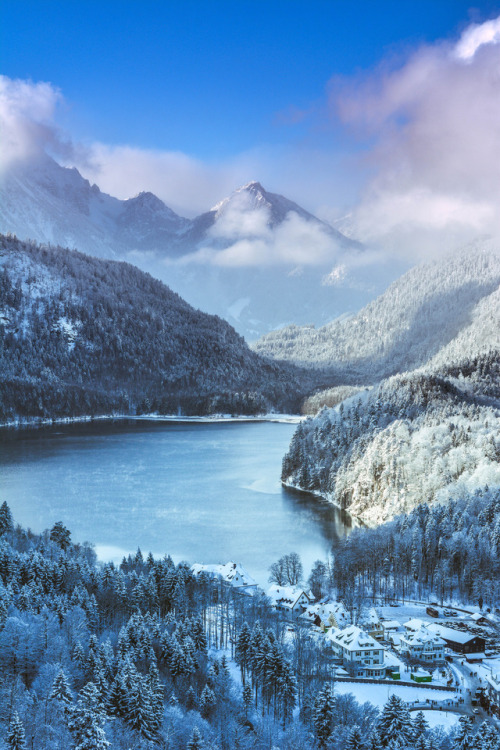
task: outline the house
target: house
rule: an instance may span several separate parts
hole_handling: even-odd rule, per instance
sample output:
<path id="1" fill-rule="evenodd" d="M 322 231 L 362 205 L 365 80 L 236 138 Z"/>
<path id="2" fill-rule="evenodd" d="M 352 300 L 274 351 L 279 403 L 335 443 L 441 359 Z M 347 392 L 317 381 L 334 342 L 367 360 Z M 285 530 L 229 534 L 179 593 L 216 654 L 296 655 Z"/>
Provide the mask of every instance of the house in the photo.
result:
<path id="1" fill-rule="evenodd" d="M 401 625 L 399 621 L 395 620 L 383 620 L 382 623 L 383 631 L 385 640 L 391 640 L 391 636 L 401 630 Z"/>
<path id="2" fill-rule="evenodd" d="M 493 674 L 493 672 L 485 677 L 487 685 L 487 692 L 491 707 L 496 714 L 500 716 L 500 673 Z"/>
<path id="3" fill-rule="evenodd" d="M 479 636 L 475 636 L 469 633 L 432 623 L 428 625 L 428 629 L 441 637 L 446 642 L 446 646 L 457 653 L 463 654 L 469 661 L 479 660 L 484 657 L 485 643 L 485 639 Z"/>
<path id="4" fill-rule="evenodd" d="M 280 586 L 275 584 L 270 587 L 266 593 L 272 604 L 277 610 L 286 611 L 298 616 L 313 602 L 313 596 L 302 589 L 289 586 Z"/>
<path id="5" fill-rule="evenodd" d="M 366 632 L 373 638 L 377 640 L 384 640 L 384 629 L 383 624 L 375 608 L 371 607 L 362 622 Z"/>
<path id="6" fill-rule="evenodd" d="M 474 623 L 478 625 L 483 626 L 490 624 L 491 624 L 489 620 L 486 617 L 479 613 L 474 613 L 472 614 L 471 614 L 470 618 Z"/>
<path id="7" fill-rule="evenodd" d="M 416 618 L 412 618 L 403 625 L 406 631 L 416 632 L 420 630 L 424 625 L 425 627 L 427 623 L 420 619 Z"/>
<path id="8" fill-rule="evenodd" d="M 385 648 L 373 638 L 357 626 L 352 625 L 342 630 L 331 630 L 326 637 L 330 643 L 337 658 L 342 659 L 344 666 L 349 667 L 355 676 L 374 677 L 385 677 L 386 667 L 384 663 L 384 654 Z"/>
<path id="9" fill-rule="evenodd" d="M 400 636 L 400 650 L 401 654 L 411 659 L 427 663 L 437 664 L 444 663 L 446 643 L 444 639 L 424 625 L 418 630 L 407 630 L 405 634 Z"/>
<path id="10" fill-rule="evenodd" d="M 211 578 L 219 579 L 224 583 L 239 591 L 249 591 L 254 592 L 257 587 L 257 583 L 239 563 L 231 562 L 224 564 L 215 564 L 211 565 L 195 564 L 191 567 L 191 571 L 196 577 L 202 573 L 207 575 Z"/>
<path id="11" fill-rule="evenodd" d="M 349 616 L 342 602 L 330 601 L 323 601 L 314 604 L 310 604 L 300 616 L 301 621 L 315 625 L 324 631 L 332 627 L 334 628 L 341 629 L 345 627 L 349 624 L 350 620 Z"/>

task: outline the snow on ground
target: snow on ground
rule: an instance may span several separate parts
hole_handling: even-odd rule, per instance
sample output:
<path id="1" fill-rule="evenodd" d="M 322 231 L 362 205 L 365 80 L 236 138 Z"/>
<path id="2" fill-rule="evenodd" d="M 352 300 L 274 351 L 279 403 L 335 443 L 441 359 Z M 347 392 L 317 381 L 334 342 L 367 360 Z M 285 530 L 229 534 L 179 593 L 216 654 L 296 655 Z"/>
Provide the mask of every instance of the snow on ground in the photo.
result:
<path id="1" fill-rule="evenodd" d="M 456 713 L 436 711 L 434 710 L 423 710 L 422 712 L 431 729 L 441 725 L 447 730 L 453 728 L 458 725 L 460 714 Z"/>
<path id="2" fill-rule="evenodd" d="M 392 693 L 400 697 L 406 702 L 411 703 L 415 701 L 420 702 L 429 700 L 439 703 L 455 698 L 456 693 L 450 690 L 445 691 L 416 687 L 389 682 L 387 684 L 373 683 L 341 682 L 336 682 L 334 688 L 335 693 L 340 694 L 352 693 L 357 701 L 361 703 L 369 702 L 382 709 Z"/>

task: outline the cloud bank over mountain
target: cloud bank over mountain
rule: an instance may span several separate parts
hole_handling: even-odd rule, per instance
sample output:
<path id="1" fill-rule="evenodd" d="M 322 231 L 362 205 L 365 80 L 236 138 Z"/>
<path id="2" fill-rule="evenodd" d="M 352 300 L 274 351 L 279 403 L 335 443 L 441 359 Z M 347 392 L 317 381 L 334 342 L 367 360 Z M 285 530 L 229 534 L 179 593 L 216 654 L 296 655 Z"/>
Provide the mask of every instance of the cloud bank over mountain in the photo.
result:
<path id="1" fill-rule="evenodd" d="M 500 237 L 500 77 L 500 17 L 481 24 L 468 25 L 458 39 L 442 41 L 405 52 L 404 57 L 383 59 L 377 68 L 352 77 L 332 79 L 326 89 L 324 106 L 316 104 L 304 110 L 301 120 L 309 124 L 309 135 L 299 143 L 280 147 L 260 144 L 250 151 L 219 159 L 203 159 L 176 151 L 143 149 L 132 144 L 82 143 L 60 126 L 59 112 L 70 109 L 61 91 L 50 83 L 0 79 L 1 171 L 10 168 L 14 162 L 47 150 L 61 162 L 75 167 L 104 191 L 123 199 L 142 191 L 152 191 L 177 212 L 192 217 L 222 199 L 237 186 L 256 178 L 271 188 L 290 197 L 316 215 L 330 219 L 340 216 L 340 207 L 351 206 L 351 233 L 371 248 L 411 262 L 439 254 L 484 234 Z M 231 247 L 217 248 L 217 236 L 189 260 L 220 266 L 234 266 L 276 263 L 319 264 L 332 257 L 332 240 L 320 230 L 292 215 L 276 229 L 263 224 L 265 213 L 233 206 L 233 214 L 218 222 L 213 232 L 238 234 Z M 288 127 L 277 117 L 277 127 Z"/>
<path id="2" fill-rule="evenodd" d="M 355 213 L 355 222 L 361 238 L 368 242 L 382 243 L 386 248 L 414 255 L 433 255 L 445 248 L 471 239 L 481 232 L 500 237 L 500 218 L 498 212 L 500 194 L 500 18 L 488 22 L 469 26 L 456 43 L 445 42 L 417 49 L 398 65 L 386 61 L 376 70 L 356 79 L 331 82 L 330 101 L 335 117 L 340 117 L 346 127 L 354 128 L 361 139 L 372 144 L 363 153 L 363 160 L 373 172 L 364 189 Z"/>

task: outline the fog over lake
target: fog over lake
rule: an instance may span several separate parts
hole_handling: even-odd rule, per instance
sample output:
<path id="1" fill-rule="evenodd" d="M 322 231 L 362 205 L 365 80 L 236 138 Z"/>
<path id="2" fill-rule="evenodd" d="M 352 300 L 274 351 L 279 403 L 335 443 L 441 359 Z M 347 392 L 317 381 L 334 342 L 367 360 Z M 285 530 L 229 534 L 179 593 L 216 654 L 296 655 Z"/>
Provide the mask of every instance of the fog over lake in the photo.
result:
<path id="1" fill-rule="evenodd" d="M 350 530 L 350 520 L 345 514 L 319 499 L 280 487 L 281 461 L 297 425 L 272 422 L 175 423 L 140 420 L 123 420 L 53 426 L 26 430 L 2 430 L 0 434 L 0 499 L 9 502 L 15 521 L 38 532 L 60 520 L 71 530 L 73 542 L 92 541 L 100 558 L 117 562 L 126 554 L 140 547 L 144 555 L 151 550 L 155 556 L 171 555 L 175 561 L 212 562 L 240 561 L 262 586 L 267 584 L 268 566 L 281 555 L 296 550 L 301 556 L 307 576 L 314 560 L 326 558 L 330 549 Z"/>

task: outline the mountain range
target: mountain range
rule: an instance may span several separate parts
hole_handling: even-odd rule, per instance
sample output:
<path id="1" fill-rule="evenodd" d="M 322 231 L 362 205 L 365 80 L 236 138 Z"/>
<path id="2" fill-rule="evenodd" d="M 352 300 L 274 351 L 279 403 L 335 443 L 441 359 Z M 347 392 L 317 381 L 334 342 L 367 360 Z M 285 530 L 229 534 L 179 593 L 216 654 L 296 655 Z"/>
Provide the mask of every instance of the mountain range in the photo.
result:
<path id="1" fill-rule="evenodd" d="M 282 479 L 286 484 L 320 494 L 370 524 L 386 521 L 401 513 L 407 513 L 421 503 L 442 502 L 500 485 L 500 257 L 491 251 L 491 243 L 481 242 L 479 247 L 470 247 L 452 258 L 414 268 L 394 284 L 384 294 L 353 317 L 318 330 L 294 327 L 267 337 L 253 347 L 257 352 L 320 370 L 326 368 L 339 385 L 308 400 L 318 410 L 322 404 L 333 404 L 299 426 L 284 461 Z M 352 383 L 365 384 L 365 388 L 352 389 Z"/>
<path id="2" fill-rule="evenodd" d="M 163 281 L 192 305 L 226 319 L 249 341 L 273 329 L 291 323 L 320 325 L 346 313 L 353 313 L 384 290 L 406 267 L 403 263 L 368 262 L 362 245 L 283 196 L 266 191 L 259 182 L 251 182 L 235 191 L 208 211 L 192 219 L 181 217 L 148 191 L 127 200 L 120 200 L 104 193 L 73 168 L 62 167 L 47 154 L 10 167 L 0 182 L 0 232 L 13 234 L 22 239 L 74 248 L 96 257 L 129 261 Z"/>
<path id="3" fill-rule="evenodd" d="M 436 368 L 493 350 L 500 350 L 500 258 L 496 244 L 486 239 L 463 248 L 454 255 L 437 261 L 416 266 L 390 285 L 385 292 L 354 315 L 340 319 L 318 329 L 311 326 L 291 326 L 268 334 L 252 345 L 256 352 L 280 361 L 329 371 L 337 380 L 347 384 L 373 384 L 390 375 L 414 369 L 431 361 Z"/>

